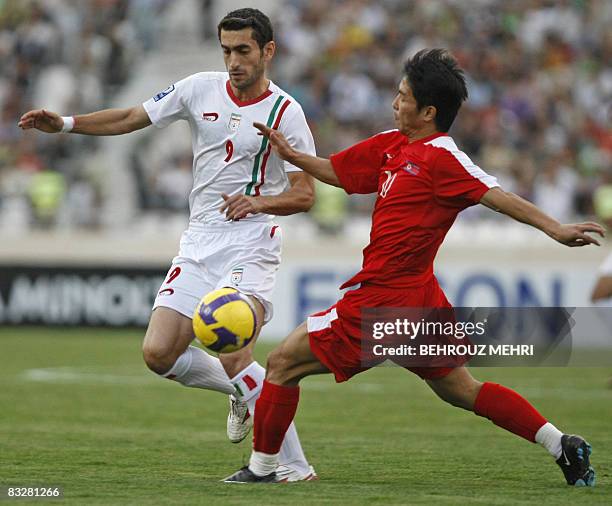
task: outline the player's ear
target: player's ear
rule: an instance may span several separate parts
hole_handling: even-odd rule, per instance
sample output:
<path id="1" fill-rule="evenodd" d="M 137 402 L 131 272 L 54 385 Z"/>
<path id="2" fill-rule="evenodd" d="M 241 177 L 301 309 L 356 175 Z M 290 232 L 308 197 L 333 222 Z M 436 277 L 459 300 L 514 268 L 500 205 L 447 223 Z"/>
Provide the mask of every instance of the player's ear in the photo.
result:
<path id="1" fill-rule="evenodd" d="M 437 114 L 437 110 L 435 106 L 425 106 L 423 113 L 423 119 L 427 122 L 434 122 Z"/>
<path id="2" fill-rule="evenodd" d="M 264 57 L 267 61 L 271 60 L 275 53 L 276 46 L 274 41 L 269 41 L 264 45 L 263 49 L 263 53 Z"/>

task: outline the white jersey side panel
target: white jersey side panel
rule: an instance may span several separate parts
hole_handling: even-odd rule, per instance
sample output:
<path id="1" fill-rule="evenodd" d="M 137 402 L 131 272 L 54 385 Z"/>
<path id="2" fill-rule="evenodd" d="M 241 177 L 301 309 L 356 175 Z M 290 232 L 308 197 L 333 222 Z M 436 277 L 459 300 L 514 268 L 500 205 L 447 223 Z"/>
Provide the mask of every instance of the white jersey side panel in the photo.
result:
<path id="1" fill-rule="evenodd" d="M 249 102 L 241 102 L 233 96 L 228 86 L 228 74 L 219 72 L 205 72 L 192 75 L 176 83 L 142 104 L 153 124 L 161 128 L 181 119 L 189 120 L 192 136 L 194 185 L 189 198 L 191 221 L 206 223 L 223 223 L 226 217 L 218 211 L 223 202 L 221 194 L 278 195 L 288 187 L 287 173 L 300 169 L 285 162 L 272 152 L 268 141 L 252 126 L 255 121 L 266 124 L 281 131 L 296 149 L 314 155 L 315 151 L 313 138 L 300 105 L 289 95 L 272 83 L 264 96 Z M 249 216 L 244 220 L 267 221 L 273 218 L 268 215 Z"/>

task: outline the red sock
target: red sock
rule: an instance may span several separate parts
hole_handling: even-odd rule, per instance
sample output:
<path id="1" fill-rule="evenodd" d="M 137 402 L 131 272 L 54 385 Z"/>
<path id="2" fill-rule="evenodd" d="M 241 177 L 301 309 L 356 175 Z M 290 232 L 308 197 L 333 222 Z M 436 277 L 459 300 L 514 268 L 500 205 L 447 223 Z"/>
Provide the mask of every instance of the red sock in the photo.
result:
<path id="1" fill-rule="evenodd" d="M 256 403 L 254 423 L 254 450 L 267 454 L 275 454 L 279 452 L 286 433 L 295 415 L 299 400 L 299 387 L 290 387 L 277 385 L 264 380 L 262 391 Z"/>
<path id="2" fill-rule="evenodd" d="M 474 412 L 478 415 L 488 418 L 495 424 L 534 443 L 537 432 L 547 421 L 528 401 L 516 392 L 501 385 L 487 382 L 483 384 L 474 404 Z"/>

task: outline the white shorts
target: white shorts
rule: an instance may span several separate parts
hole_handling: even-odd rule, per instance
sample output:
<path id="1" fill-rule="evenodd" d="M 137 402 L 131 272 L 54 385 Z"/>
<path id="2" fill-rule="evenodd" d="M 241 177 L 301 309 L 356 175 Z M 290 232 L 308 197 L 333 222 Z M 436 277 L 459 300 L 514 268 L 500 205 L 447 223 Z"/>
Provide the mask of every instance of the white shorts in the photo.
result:
<path id="1" fill-rule="evenodd" d="M 197 305 L 203 296 L 213 290 L 224 287 L 233 287 L 245 294 L 254 296 L 263 304 L 265 311 L 264 324 L 272 318 L 273 312 L 271 297 L 274 286 L 276 274 L 280 264 L 282 237 L 280 227 L 268 222 L 242 222 L 238 221 L 215 225 L 195 223 L 190 223 L 189 227 L 181 236 L 179 254 L 174 259 L 166 277 L 160 288 L 152 309 L 161 306 L 171 308 L 191 319 Z"/>

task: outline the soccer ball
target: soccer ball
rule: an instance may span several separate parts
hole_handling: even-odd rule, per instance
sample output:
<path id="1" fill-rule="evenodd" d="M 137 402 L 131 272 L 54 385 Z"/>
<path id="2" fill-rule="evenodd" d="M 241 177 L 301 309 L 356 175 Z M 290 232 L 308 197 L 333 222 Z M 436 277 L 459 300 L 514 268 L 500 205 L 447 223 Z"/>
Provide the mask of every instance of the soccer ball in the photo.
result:
<path id="1" fill-rule="evenodd" d="M 245 347 L 253 338 L 257 324 L 255 311 L 250 300 L 235 289 L 226 287 L 212 291 L 203 297 L 195 310 L 192 321 L 194 334 L 203 345 L 213 351 L 220 353 L 230 353 Z"/>

